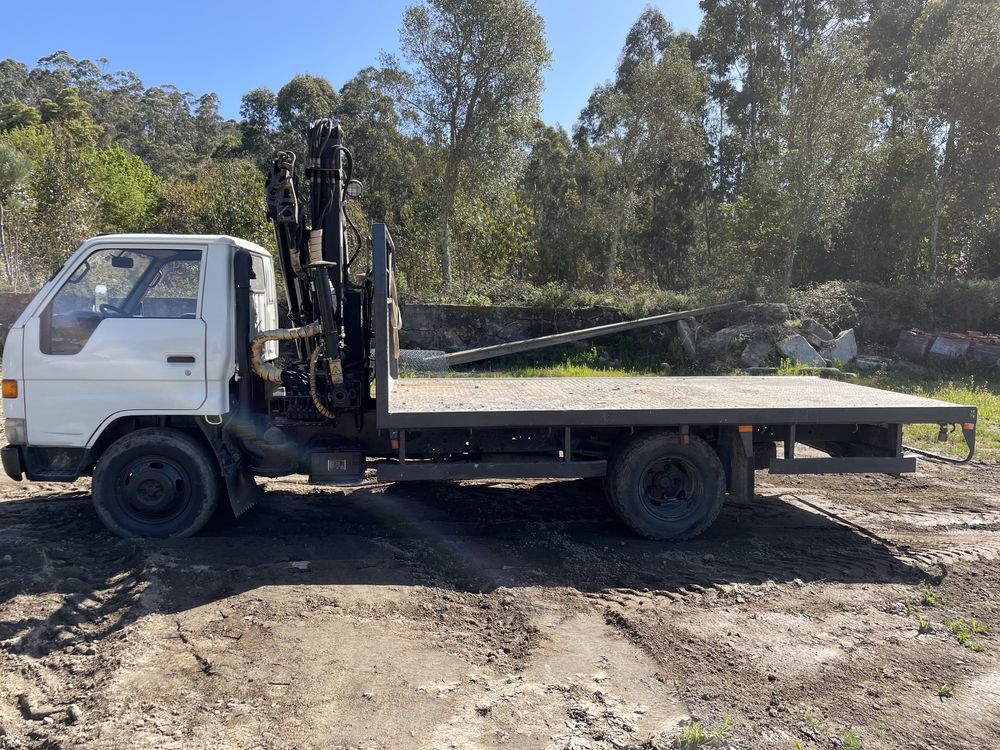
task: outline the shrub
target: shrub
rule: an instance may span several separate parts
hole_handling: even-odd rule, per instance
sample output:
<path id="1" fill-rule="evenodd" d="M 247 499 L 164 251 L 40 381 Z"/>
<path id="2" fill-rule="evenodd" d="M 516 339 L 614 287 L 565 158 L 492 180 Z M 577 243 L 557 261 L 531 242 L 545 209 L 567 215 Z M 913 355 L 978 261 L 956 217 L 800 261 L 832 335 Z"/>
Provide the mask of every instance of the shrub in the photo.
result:
<path id="1" fill-rule="evenodd" d="M 813 318 L 827 326 L 850 327 L 856 324 L 858 316 L 857 299 L 844 281 L 830 281 L 824 283 L 791 290 L 788 295 L 788 302 L 791 313 L 799 318 Z"/>

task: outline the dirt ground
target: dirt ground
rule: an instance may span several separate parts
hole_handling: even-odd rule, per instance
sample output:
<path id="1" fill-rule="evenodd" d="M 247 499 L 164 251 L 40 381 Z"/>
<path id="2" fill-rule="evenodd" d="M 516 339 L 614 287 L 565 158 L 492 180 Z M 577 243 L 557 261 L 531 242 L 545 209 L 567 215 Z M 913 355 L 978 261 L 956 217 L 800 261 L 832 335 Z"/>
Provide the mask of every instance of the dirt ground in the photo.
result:
<path id="1" fill-rule="evenodd" d="M 924 463 L 916 476 L 763 478 L 754 502 L 730 502 L 715 526 L 699 540 L 672 545 L 635 539 L 609 513 L 594 482 L 574 481 L 393 485 L 318 489 L 298 478 L 267 482 L 265 501 L 237 521 L 222 514 L 196 539 L 151 543 L 126 542 L 106 534 L 92 510 L 87 485 L 0 483 L 0 748 L 489 748 L 606 749 L 671 747 L 678 732 L 695 721 L 707 730 L 723 726 L 726 745 L 741 748 L 993 748 L 1000 736 L 1000 636 L 972 632 L 963 644 L 945 623 L 956 620 L 1000 626 L 1000 464 L 984 462 L 957 468 Z"/>

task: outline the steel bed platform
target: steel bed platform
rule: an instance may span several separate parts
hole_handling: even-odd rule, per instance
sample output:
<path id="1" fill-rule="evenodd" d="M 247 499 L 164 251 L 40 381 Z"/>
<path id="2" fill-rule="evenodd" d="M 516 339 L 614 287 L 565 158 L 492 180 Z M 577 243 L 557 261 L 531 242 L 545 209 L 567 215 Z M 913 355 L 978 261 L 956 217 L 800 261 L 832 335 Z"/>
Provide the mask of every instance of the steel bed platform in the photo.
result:
<path id="1" fill-rule="evenodd" d="M 918 423 L 956 424 L 976 421 L 976 409 L 931 399 L 815 377 L 704 376 L 700 377 L 489 378 L 394 378 L 389 381 L 388 407 L 379 426 L 391 428 L 558 426 L 775 424 Z"/>
<path id="2" fill-rule="evenodd" d="M 613 444 L 634 428 L 663 427 L 686 439 L 690 431 L 714 442 L 728 461 L 730 492 L 752 498 L 754 468 L 766 468 L 775 473 L 902 473 L 916 470 L 916 456 L 904 454 L 903 424 L 960 425 L 971 458 L 975 450 L 976 407 L 809 376 L 714 376 L 680 377 L 507 378 L 400 377 L 398 333 L 401 325 L 392 279 L 393 246 L 383 225 L 373 226 L 374 268 L 373 302 L 376 428 L 387 432 L 397 457 L 378 463 L 378 475 L 382 480 L 535 477 L 604 476 L 608 462 L 581 444 Z M 826 458 L 798 458 L 794 450 L 799 442 L 830 456 Z M 539 455 L 510 456 L 514 442 L 524 453 L 546 446 Z M 502 460 L 482 459 L 479 454 L 503 454 Z M 783 458 L 775 455 L 778 442 L 783 443 Z"/>

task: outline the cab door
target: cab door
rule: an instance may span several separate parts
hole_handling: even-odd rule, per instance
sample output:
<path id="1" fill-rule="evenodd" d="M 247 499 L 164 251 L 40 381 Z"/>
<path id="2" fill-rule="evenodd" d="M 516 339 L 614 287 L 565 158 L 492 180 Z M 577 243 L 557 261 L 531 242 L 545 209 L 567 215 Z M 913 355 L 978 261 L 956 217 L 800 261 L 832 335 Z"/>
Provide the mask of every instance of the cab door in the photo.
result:
<path id="1" fill-rule="evenodd" d="M 24 341 L 24 380 L 28 443 L 36 445 L 85 446 L 104 420 L 126 412 L 160 414 L 197 410 L 206 400 L 206 326 L 201 317 L 204 249 L 99 248 L 81 259 L 46 305 L 26 323 Z"/>

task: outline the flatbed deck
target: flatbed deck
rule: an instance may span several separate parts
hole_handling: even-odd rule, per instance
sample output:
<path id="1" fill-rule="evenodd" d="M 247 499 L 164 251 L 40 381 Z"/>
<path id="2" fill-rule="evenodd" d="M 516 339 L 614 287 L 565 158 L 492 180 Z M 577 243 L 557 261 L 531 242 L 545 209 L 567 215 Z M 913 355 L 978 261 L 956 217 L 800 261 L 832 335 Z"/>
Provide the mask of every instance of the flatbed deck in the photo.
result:
<path id="1" fill-rule="evenodd" d="M 974 439 L 975 407 L 811 376 L 749 376 L 542 378 L 399 378 L 398 317 L 389 281 L 392 267 L 392 245 L 383 225 L 373 226 L 373 267 L 387 270 L 374 276 L 374 302 L 377 421 L 378 429 L 576 427 L 697 426 L 752 425 L 756 426 L 949 424 L 970 425 L 968 439 Z"/>
<path id="2" fill-rule="evenodd" d="M 976 408 L 811 376 L 796 377 L 702 376 L 696 377 L 494 378 L 394 378 L 389 381 L 388 407 L 379 426 L 404 429 L 446 427 L 750 424 L 941 423 L 975 422 Z"/>
<path id="3" fill-rule="evenodd" d="M 376 428 L 387 432 L 394 455 L 378 463 L 378 477 L 384 481 L 550 477 L 597 477 L 634 470 L 626 452 L 648 450 L 641 441 L 662 440 L 655 430 L 633 438 L 628 434 L 633 427 L 662 427 L 680 438 L 664 442 L 663 454 L 713 452 L 725 467 L 725 492 L 747 499 L 753 498 L 756 468 L 782 474 L 872 473 L 897 474 L 916 471 L 916 457 L 904 454 L 903 424 L 960 425 L 971 459 L 975 448 L 976 407 L 815 377 L 744 376 L 547 378 L 400 378 L 398 333 L 402 323 L 392 285 L 393 245 L 383 225 L 373 225 L 374 296 L 373 300 Z M 649 509 L 623 515 L 628 525 L 651 538 L 677 538 L 675 532 L 647 528 Z M 796 444 L 804 444 L 829 457 L 795 457 Z M 618 496 L 632 508 L 644 489 L 632 494 L 620 486 Z M 671 486 L 672 478 L 660 472 L 655 481 Z M 525 434 L 533 429 L 545 434 Z"/>

